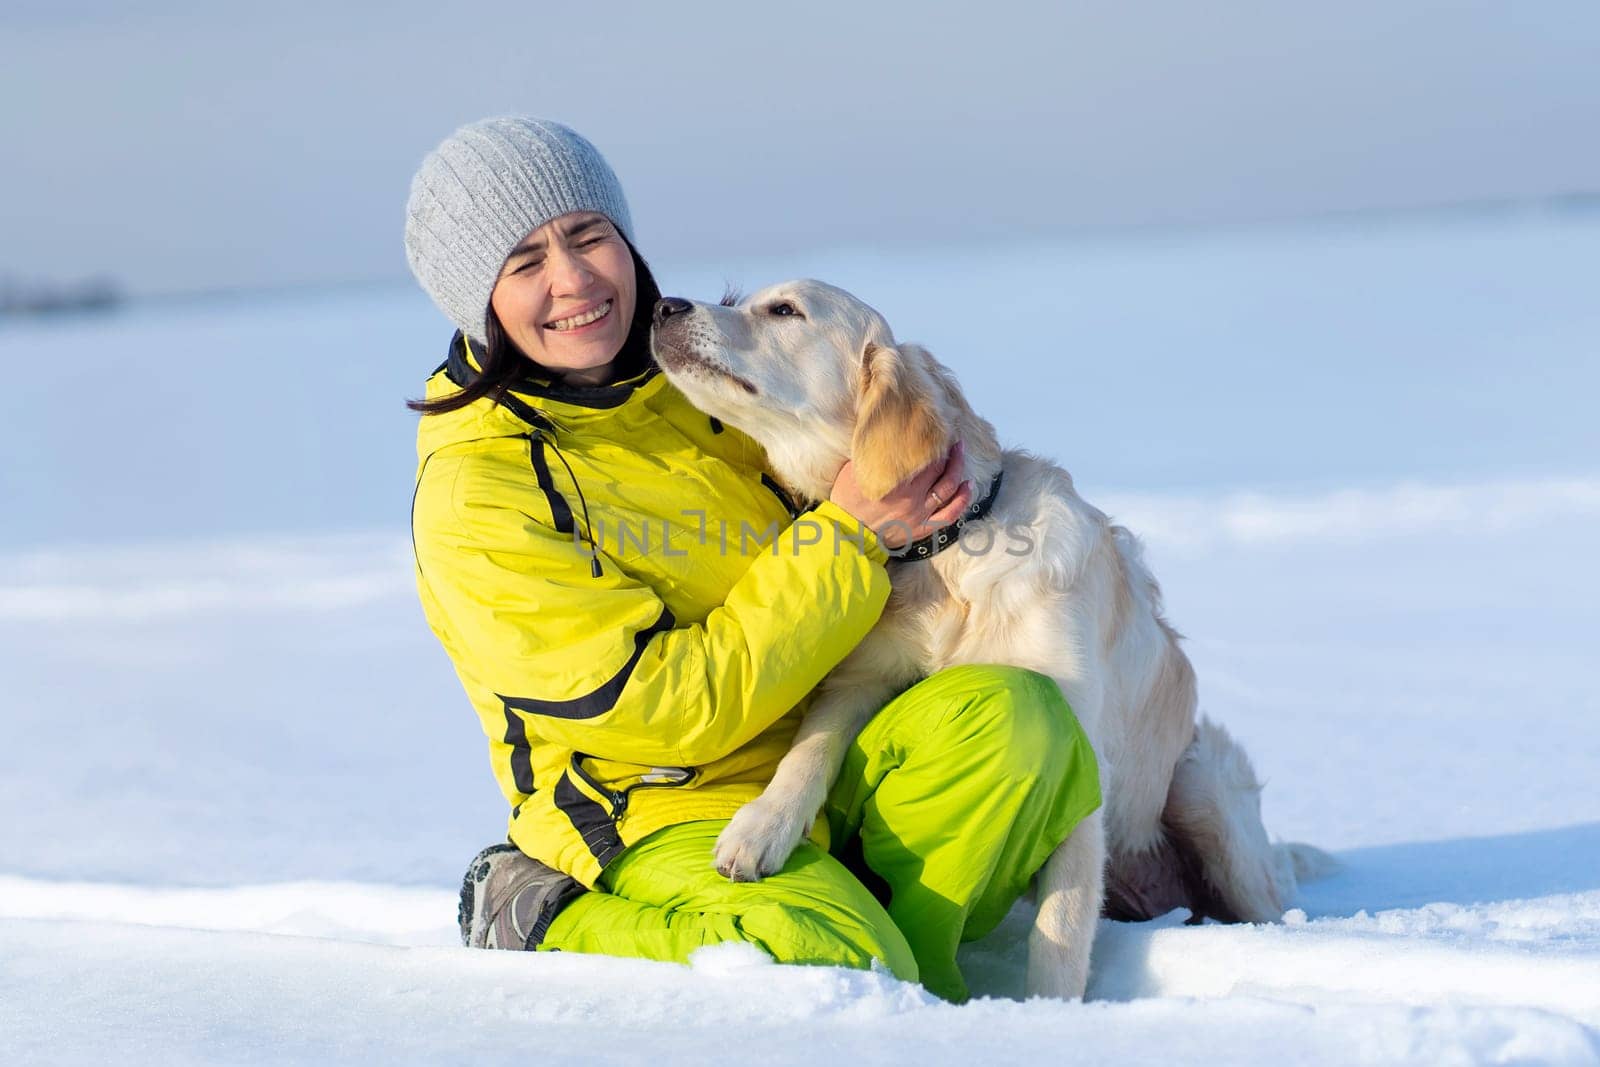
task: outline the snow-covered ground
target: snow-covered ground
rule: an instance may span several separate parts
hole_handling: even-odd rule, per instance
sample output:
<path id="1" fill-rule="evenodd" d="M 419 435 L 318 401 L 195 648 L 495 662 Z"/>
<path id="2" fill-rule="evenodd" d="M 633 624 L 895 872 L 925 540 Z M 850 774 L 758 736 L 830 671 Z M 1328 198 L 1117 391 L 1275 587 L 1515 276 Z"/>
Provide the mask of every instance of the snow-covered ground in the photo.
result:
<path id="1" fill-rule="evenodd" d="M 407 536 L 412 420 L 399 406 L 443 353 L 437 313 L 404 288 L 141 307 L 107 318 L 1 326 L 0 541 L 0 1044 L 10 1062 L 521 1061 L 525 1058 L 813 1061 L 831 1055 L 926 1061 L 1600 1063 L 1600 571 L 1592 557 L 1600 538 L 1600 217 L 1510 215 L 865 254 L 845 252 L 707 269 L 658 264 L 667 291 L 714 297 L 725 276 L 751 285 L 807 273 L 851 286 L 953 366 L 1007 438 L 1061 458 L 1090 498 L 1140 533 L 1200 672 L 1203 706 L 1241 736 L 1265 776 L 1268 828 L 1336 851 L 1342 872 L 1309 886 L 1282 927 L 1102 924 L 1089 1004 L 1017 1003 L 1026 906 L 964 957 L 980 1001 L 952 1008 L 881 975 L 768 966 L 736 946 L 707 953 L 688 968 L 599 958 L 472 953 L 454 947 L 454 891 L 465 859 L 504 827 L 473 718 L 414 604 Z"/>

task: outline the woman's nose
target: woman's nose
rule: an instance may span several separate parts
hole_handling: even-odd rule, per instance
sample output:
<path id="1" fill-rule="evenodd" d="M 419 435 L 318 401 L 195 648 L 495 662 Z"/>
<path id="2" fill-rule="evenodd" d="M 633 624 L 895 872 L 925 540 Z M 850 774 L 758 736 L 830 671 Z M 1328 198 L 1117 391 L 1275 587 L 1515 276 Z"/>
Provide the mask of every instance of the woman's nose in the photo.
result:
<path id="1" fill-rule="evenodd" d="M 551 280 L 553 289 L 560 293 L 575 293 L 583 291 L 593 279 L 594 275 L 580 257 L 564 249 L 552 247 L 547 254 L 547 275 Z"/>
<path id="2" fill-rule="evenodd" d="M 659 325 L 671 316 L 692 310 L 693 304 L 686 300 L 674 297 L 665 297 L 656 302 L 653 313 L 654 324 Z"/>

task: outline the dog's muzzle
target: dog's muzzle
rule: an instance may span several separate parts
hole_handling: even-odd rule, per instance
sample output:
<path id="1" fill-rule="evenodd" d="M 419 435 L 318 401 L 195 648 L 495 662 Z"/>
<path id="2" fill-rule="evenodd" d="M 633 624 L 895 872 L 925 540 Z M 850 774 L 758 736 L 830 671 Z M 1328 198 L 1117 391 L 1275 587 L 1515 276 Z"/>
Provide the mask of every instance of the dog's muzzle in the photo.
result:
<path id="1" fill-rule="evenodd" d="M 652 312 L 651 346 L 658 360 L 666 367 L 680 367 L 692 361 L 682 349 L 685 345 L 684 327 L 691 320 L 687 313 L 693 311 L 694 305 L 689 301 L 674 297 L 668 297 L 657 300 Z"/>
<path id="2" fill-rule="evenodd" d="M 696 351 L 697 345 L 708 341 L 703 317 L 689 315 L 697 306 L 690 301 L 668 296 L 657 301 L 652 312 L 651 348 L 659 364 L 668 371 L 698 370 L 728 380 L 747 394 L 755 395 L 758 391 L 752 383 L 727 369 L 716 361 L 702 356 Z"/>
<path id="3" fill-rule="evenodd" d="M 691 311 L 694 305 L 686 300 L 674 297 L 667 297 L 658 300 L 654 307 L 652 320 L 654 325 L 658 327 L 662 325 L 672 316 Z"/>

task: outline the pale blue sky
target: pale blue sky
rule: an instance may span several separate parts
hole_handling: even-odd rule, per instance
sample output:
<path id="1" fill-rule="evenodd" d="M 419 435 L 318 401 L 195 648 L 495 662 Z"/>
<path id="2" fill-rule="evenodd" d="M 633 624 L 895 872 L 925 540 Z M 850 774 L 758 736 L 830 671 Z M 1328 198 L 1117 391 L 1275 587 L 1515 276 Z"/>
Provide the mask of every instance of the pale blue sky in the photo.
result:
<path id="1" fill-rule="evenodd" d="M 840 244 L 909 244 L 1080 227 L 1239 221 L 1329 212 L 1600 190 L 1600 4 L 1585 0 L 1522 3 L 1364 0 L 1332 5 L 1270 3 L 821 3 L 763 6 L 741 3 L 581 5 L 560 22 L 547 4 L 285 3 L 243 5 L 162 0 L 142 4 L 9 0 L 0 11 L 0 273 L 61 280 L 107 271 L 136 292 L 404 277 L 400 215 L 410 175 L 420 157 L 458 123 L 493 113 L 524 112 L 567 120 L 599 143 L 624 179 L 648 256 L 705 259 Z"/>

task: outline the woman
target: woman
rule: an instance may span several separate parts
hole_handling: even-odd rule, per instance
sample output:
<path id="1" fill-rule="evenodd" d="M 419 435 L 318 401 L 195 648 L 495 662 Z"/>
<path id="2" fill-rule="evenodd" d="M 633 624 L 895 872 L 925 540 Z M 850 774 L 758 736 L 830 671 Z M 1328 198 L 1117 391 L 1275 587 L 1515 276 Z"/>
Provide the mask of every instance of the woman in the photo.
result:
<path id="1" fill-rule="evenodd" d="M 728 819 L 769 781 L 815 686 L 873 625 L 889 595 L 888 550 L 873 530 L 904 529 L 919 537 L 954 522 L 971 500 L 957 452 L 877 501 L 863 496 L 847 463 L 829 495 L 802 520 L 833 528 L 834 537 L 785 537 L 799 513 L 766 472 L 758 445 L 692 408 L 655 368 L 648 349 L 649 318 L 660 292 L 630 240 L 631 220 L 618 180 L 595 148 L 567 127 L 530 119 L 493 119 L 462 127 L 425 159 L 412 185 L 406 230 L 407 259 L 422 286 L 459 329 L 420 402 L 419 467 L 412 514 L 420 596 L 430 625 L 450 656 L 488 736 L 492 769 L 510 805 L 509 843 L 488 848 L 469 865 L 460 914 L 464 941 L 479 947 L 582 951 L 681 961 L 699 946 L 731 940 L 755 943 L 780 961 L 869 966 L 873 960 L 949 999 L 965 998 L 955 946 L 994 927 L 1055 846 L 1100 802 L 1092 753 L 1053 683 L 1025 671 L 975 666 L 941 672 L 891 702 L 860 737 L 813 833 L 779 874 L 758 883 L 731 883 L 711 868 L 711 846 Z"/>

